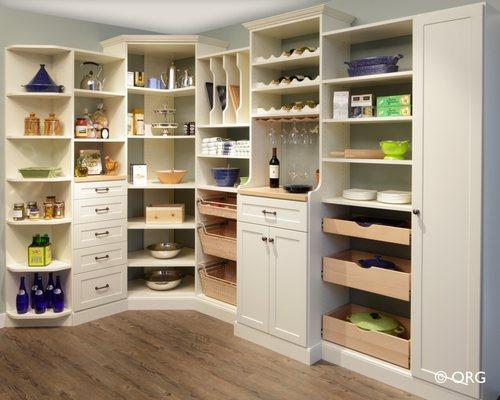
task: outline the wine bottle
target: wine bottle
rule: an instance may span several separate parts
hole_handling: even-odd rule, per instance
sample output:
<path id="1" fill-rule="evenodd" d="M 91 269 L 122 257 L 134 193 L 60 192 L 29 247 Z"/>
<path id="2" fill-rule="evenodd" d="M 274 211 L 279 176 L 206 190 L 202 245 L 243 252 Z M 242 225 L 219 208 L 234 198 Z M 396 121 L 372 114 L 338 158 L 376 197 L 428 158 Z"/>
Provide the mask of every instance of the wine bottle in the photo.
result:
<path id="1" fill-rule="evenodd" d="M 46 288 L 45 289 L 46 305 L 47 309 L 49 309 L 53 308 L 53 294 L 54 288 L 53 273 L 49 271 L 49 276 Z"/>
<path id="2" fill-rule="evenodd" d="M 53 292 L 52 300 L 53 312 L 56 313 L 62 312 L 64 309 L 64 293 L 62 289 L 60 280 L 60 276 L 56 276 L 56 283 Z"/>
<path id="3" fill-rule="evenodd" d="M 272 157 L 269 163 L 269 177 L 270 187 L 273 188 L 279 188 L 280 165 L 276 153 L 277 149 L 273 146 L 272 153 Z"/>
<path id="4" fill-rule="evenodd" d="M 33 283 L 31 287 L 30 297 L 31 301 L 31 308 L 34 309 L 34 296 L 36 291 L 38 287 L 39 274 L 36 271 L 34 274 L 34 278 Z"/>
<path id="5" fill-rule="evenodd" d="M 25 277 L 21 275 L 20 280 L 20 284 L 18 292 L 16 298 L 16 305 L 17 313 L 19 314 L 23 314 L 27 313 L 30 305 L 30 301 L 29 296 L 26 290 L 25 283 Z"/>

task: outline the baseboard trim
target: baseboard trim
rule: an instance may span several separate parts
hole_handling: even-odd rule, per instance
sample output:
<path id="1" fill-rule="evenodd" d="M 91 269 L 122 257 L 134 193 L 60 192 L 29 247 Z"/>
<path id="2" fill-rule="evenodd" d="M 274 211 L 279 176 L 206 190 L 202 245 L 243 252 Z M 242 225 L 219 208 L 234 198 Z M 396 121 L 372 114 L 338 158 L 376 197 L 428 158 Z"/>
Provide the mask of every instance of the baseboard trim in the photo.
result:
<path id="1" fill-rule="evenodd" d="M 428 382 L 419 379 L 412 376 L 410 371 L 385 362 L 380 360 L 323 340 L 322 347 L 323 360 L 366 376 L 370 378 L 428 400 L 472 400 L 469 397 Z"/>
<path id="2" fill-rule="evenodd" d="M 193 297 L 188 297 L 184 298 L 166 298 L 162 299 L 152 298 L 128 298 L 127 301 L 128 306 L 128 310 L 145 310 L 143 311 L 152 310 L 191 310 L 195 309 L 196 305 L 196 299 Z"/>
<path id="3" fill-rule="evenodd" d="M 322 347 L 320 343 L 310 348 L 303 347 L 265 333 L 235 322 L 234 325 L 234 335 L 281 354 L 290 358 L 308 365 L 311 365 L 320 360 L 321 358 Z"/>
<path id="4" fill-rule="evenodd" d="M 96 320 L 122 312 L 129 310 L 128 309 L 128 304 L 126 299 L 118 301 L 97 307 L 76 312 L 74 312 L 73 317 L 73 325 L 78 325 Z"/>
<path id="5" fill-rule="evenodd" d="M 0 329 L 5 327 L 6 321 L 6 313 L 1 313 L 0 316 Z"/>
<path id="6" fill-rule="evenodd" d="M 201 296 L 197 296 L 195 310 L 201 313 L 223 321 L 227 323 L 234 324 L 236 320 L 236 307 L 219 302 L 206 297 Z"/>

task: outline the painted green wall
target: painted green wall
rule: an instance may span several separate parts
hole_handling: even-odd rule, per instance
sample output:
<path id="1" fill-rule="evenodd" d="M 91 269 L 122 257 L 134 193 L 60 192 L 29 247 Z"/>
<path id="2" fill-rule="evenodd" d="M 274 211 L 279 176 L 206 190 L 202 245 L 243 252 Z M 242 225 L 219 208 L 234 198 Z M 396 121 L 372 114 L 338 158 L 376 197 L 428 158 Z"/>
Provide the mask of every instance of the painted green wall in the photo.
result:
<path id="1" fill-rule="evenodd" d="M 0 6 L 0 93 L 4 94 L 4 47 L 14 44 L 47 44 L 67 46 L 90 50 L 100 50 L 99 41 L 122 34 L 143 34 L 148 32 L 113 26 L 79 21 L 14 10 Z M 4 295 L 4 287 L 3 280 L 5 256 L 4 249 L 5 238 L 4 233 L 4 225 L 0 223 L 0 235 L 2 246 L 0 246 L 0 313 L 5 312 Z M 1 157 L 0 180 L 4 182 L 4 158 L 3 138 L 5 134 L 4 129 L 4 103 L 2 94 L 0 98 L 0 134 Z M 3 203 L 5 186 L 1 184 L 0 195 Z M 0 219 L 5 220 L 4 209 L 3 205 L 0 209 Z"/>

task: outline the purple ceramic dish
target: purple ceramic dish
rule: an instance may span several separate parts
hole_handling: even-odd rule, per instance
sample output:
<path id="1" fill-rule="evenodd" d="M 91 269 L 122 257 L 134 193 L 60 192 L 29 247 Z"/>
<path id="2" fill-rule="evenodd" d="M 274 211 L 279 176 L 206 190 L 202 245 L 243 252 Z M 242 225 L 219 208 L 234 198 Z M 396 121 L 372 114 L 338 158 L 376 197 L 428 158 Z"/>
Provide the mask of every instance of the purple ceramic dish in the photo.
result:
<path id="1" fill-rule="evenodd" d="M 392 56 L 382 56 L 370 57 L 359 59 L 344 62 L 350 68 L 355 68 L 376 65 L 396 65 L 399 59 L 403 58 L 403 55 L 400 54 Z"/>
<path id="2" fill-rule="evenodd" d="M 348 68 L 348 74 L 350 77 L 370 75 L 389 73 L 397 72 L 399 68 L 397 65 L 391 65 L 379 64 L 377 65 L 373 65 L 361 67 L 353 68 Z"/>

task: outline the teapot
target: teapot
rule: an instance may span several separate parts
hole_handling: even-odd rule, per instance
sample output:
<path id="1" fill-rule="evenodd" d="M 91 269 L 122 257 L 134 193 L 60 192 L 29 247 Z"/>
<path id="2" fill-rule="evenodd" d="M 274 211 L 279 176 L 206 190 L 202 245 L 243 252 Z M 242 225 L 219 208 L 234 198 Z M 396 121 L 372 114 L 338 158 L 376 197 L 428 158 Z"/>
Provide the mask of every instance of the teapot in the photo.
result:
<path id="1" fill-rule="evenodd" d="M 100 76 L 102 72 L 102 64 L 94 63 L 96 62 L 86 61 L 79 66 L 82 68 L 89 65 L 96 67 L 97 71 L 95 74 L 94 69 L 95 68 L 91 68 L 88 73 L 84 75 L 83 79 L 81 80 L 80 87 L 81 89 L 97 91 L 102 91 L 104 85 L 105 79 L 101 79 Z"/>

